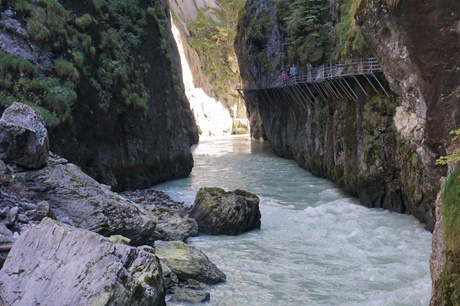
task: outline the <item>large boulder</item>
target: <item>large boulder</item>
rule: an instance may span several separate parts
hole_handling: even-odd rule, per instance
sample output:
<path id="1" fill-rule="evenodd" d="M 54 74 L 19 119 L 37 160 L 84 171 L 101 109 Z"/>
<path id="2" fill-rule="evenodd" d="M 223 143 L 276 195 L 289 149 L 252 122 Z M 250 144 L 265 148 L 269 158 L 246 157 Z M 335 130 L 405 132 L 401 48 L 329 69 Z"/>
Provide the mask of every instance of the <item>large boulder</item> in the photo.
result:
<path id="1" fill-rule="evenodd" d="M 0 120 L 0 159 L 10 163 L 13 163 L 26 168 L 39 169 L 43 167 L 47 164 L 49 153 L 49 145 L 48 134 L 43 119 L 30 107 L 21 103 L 14 103 L 5 110 Z"/>
<path id="2" fill-rule="evenodd" d="M 136 248 L 121 244 L 113 244 L 107 239 L 93 232 L 75 228 L 46 217 L 39 225 L 29 230 L 16 241 L 0 273 L 0 304 L 5 305 L 112 305 L 165 305 L 161 269 L 151 247 L 147 246 Z"/>
<path id="3" fill-rule="evenodd" d="M 261 225 L 261 214 L 259 208 L 259 198 L 254 194 L 242 190 L 238 190 L 227 192 L 220 188 L 201 188 L 198 192 L 195 199 L 194 205 L 190 211 L 189 216 L 195 219 L 198 223 L 200 232 L 212 235 L 237 235 L 253 229 L 259 229 Z"/>
<path id="4" fill-rule="evenodd" d="M 51 162 L 48 166 L 39 170 L 16 172 L 9 185 L 9 190 L 14 191 L 17 197 L 28 200 L 34 203 L 47 202 L 56 216 L 57 220 L 85 229 L 90 230 L 105 236 L 116 235 L 121 235 L 131 239 L 131 245 L 153 244 L 154 239 L 155 223 L 149 215 L 137 205 L 113 192 L 106 186 L 100 184 L 80 170 L 76 165 L 69 163 L 63 164 Z"/>
<path id="5" fill-rule="evenodd" d="M 214 265 L 202 251 L 181 241 L 157 241 L 154 243 L 156 256 L 174 272 L 180 281 L 185 281 L 192 279 L 208 284 L 214 284 L 220 282 L 224 282 L 226 278 L 225 274 Z"/>

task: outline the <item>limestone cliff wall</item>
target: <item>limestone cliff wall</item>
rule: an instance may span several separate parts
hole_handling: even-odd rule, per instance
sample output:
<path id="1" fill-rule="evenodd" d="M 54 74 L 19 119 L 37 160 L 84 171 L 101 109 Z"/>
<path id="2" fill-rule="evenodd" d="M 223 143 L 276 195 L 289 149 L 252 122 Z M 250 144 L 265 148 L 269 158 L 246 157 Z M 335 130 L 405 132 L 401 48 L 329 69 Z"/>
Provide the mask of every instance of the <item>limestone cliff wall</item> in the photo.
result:
<path id="1" fill-rule="evenodd" d="M 177 50 L 173 41 L 169 21 L 169 9 L 165 1 L 142 0 L 131 3 L 129 8 L 118 2 L 65 0 L 49 6 L 49 18 L 41 20 L 16 3 L 3 2 L 1 7 L 2 23 L 1 50 L 17 58 L 30 59 L 39 69 L 38 82 L 55 76 L 63 89 L 69 81 L 63 71 L 59 76 L 51 58 L 63 58 L 62 62 L 73 68 L 73 86 L 76 96 L 66 117 L 61 123 L 49 128 L 51 150 L 77 164 L 89 174 L 101 182 L 111 185 L 117 189 L 146 187 L 165 180 L 187 176 L 191 171 L 193 164 L 190 146 L 198 141 L 197 129 L 180 78 L 180 64 Z M 42 39 L 27 32 L 32 24 L 41 24 L 55 36 L 54 41 Z M 51 18 L 62 18 L 67 22 L 57 27 L 50 27 Z M 1 93 L 19 96 L 15 91 L 6 89 Z M 138 20 L 137 24 L 125 23 L 131 18 Z M 35 46 L 31 52 L 23 46 Z M 46 59 L 39 61 L 34 59 L 34 55 L 39 54 L 38 59 Z M 108 95 L 107 103 L 102 103 L 103 98 Z M 46 108 L 45 104 L 37 105 Z"/>
<path id="2" fill-rule="evenodd" d="M 423 161 L 424 172 L 431 185 L 439 186 L 440 177 L 445 175 L 445 168 L 435 165 L 435 158 L 452 152 L 449 131 L 456 129 L 460 126 L 460 53 L 460 14 L 457 1 L 448 0 L 436 1 L 417 1 L 409 0 L 400 2 L 396 8 L 391 10 L 374 3 L 360 14 L 359 24 L 366 38 L 374 46 L 379 46 L 374 51 L 385 69 L 385 73 L 393 90 L 401 95 L 403 101 L 398 107 L 394 120 L 396 128 L 401 136 L 408 141 Z M 440 213 L 441 200 L 439 194 L 436 203 L 436 223 L 433 235 L 433 248 L 430 264 L 433 287 L 431 305 L 439 305 L 443 298 L 443 287 L 435 285 L 446 263 L 442 217 Z"/>
<path id="3" fill-rule="evenodd" d="M 359 96 L 357 102 L 350 99 L 337 98 L 300 105 L 287 95 L 275 90 L 252 92 L 247 91 L 245 95 L 252 128 L 252 137 L 268 140 L 274 151 L 281 156 L 294 159 L 303 167 L 316 175 L 329 178 L 345 189 L 358 195 L 363 205 L 370 207 L 379 207 L 416 216 L 428 229 L 433 230 L 435 217 L 435 201 L 439 188 L 439 180 L 447 171 L 446 167 L 434 165 L 435 159 L 449 151 L 449 131 L 458 125 L 460 112 L 458 78 L 458 42 L 458 18 L 453 1 L 445 0 L 438 4 L 403 1 L 393 11 L 380 4 L 370 3 L 367 9 L 360 14 L 358 22 L 383 68 L 384 74 L 379 77 L 391 95 L 390 99 L 382 95 L 368 96 L 363 94 L 356 81 L 349 79 L 348 83 Z M 236 45 L 243 80 L 254 81 L 258 76 L 257 68 L 251 61 L 249 55 L 252 42 L 248 37 L 248 30 L 261 14 L 269 14 L 273 19 L 269 29 L 269 36 L 265 51 L 267 58 L 279 52 L 282 39 L 279 34 L 275 8 L 269 0 L 248 0 L 246 8 L 247 14 L 240 24 Z M 358 79 L 359 83 L 369 85 L 366 79 Z M 426 37 L 436 37 L 429 42 Z M 449 18 L 438 18 L 447 14 Z M 372 88 L 367 88 L 366 92 L 372 92 Z"/>

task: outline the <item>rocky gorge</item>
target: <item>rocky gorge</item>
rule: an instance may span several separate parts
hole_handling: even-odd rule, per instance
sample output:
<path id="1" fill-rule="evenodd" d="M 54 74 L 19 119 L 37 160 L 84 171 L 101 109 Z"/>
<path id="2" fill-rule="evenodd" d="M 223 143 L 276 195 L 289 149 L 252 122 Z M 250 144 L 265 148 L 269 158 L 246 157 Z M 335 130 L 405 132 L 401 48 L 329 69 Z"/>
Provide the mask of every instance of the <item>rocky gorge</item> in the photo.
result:
<path id="1" fill-rule="evenodd" d="M 30 106 L 15 102 L 4 113 L 0 121 L 1 165 L 0 212 L 0 250 L 2 257 L 0 275 L 0 302 L 4 305 L 29 305 L 34 302 L 56 305 L 63 303 L 86 305 L 94 303 L 105 305 L 165 305 L 165 291 L 172 293 L 172 299 L 176 301 L 196 302 L 210 300 L 204 284 L 213 284 L 225 281 L 226 277 L 201 251 L 184 243 L 187 238 L 199 234 L 198 224 L 183 203 L 174 202 L 164 193 L 149 190 L 124 192 L 122 196 L 111 191 L 109 186 L 102 185 L 82 172 L 77 166 L 48 151 L 48 135 L 43 121 Z M 207 226 L 220 234 L 234 234 L 260 227 L 260 215 L 257 196 L 240 191 L 235 193 L 237 216 L 231 218 L 232 208 L 228 209 L 227 222 L 233 222 L 232 226 L 215 224 Z M 215 217 L 220 206 L 232 204 L 223 197 L 233 194 L 227 193 L 221 197 L 214 195 L 212 208 L 200 208 L 200 215 L 205 218 L 208 213 Z M 249 217 L 256 226 L 246 224 Z"/>
<path id="2" fill-rule="evenodd" d="M 0 171 L 2 256 L 11 251 L 9 262 L 0 273 L 0 294 L 5 304 L 18 303 L 22 295 L 25 306 L 38 297 L 30 289 L 36 282 L 19 281 L 22 277 L 53 282 L 53 286 L 74 286 L 75 296 L 94 290 L 88 297 L 89 302 L 141 304 L 145 302 L 162 306 L 166 289 L 176 291 L 178 301 L 183 293 L 204 301 L 210 297 L 205 292 L 189 293 L 190 288 L 203 290 L 202 284 L 191 280 L 182 263 L 175 267 L 170 263 L 196 256 L 198 264 L 192 267 L 195 278 L 204 283 L 214 283 L 226 279 L 199 251 L 188 248 L 184 241 L 198 232 L 199 224 L 189 217 L 187 209 L 158 193 L 135 191 L 118 194 L 111 191 L 147 187 L 157 182 L 189 175 L 193 164 L 189 146 L 198 141 L 198 131 L 181 80 L 178 52 L 172 41 L 168 2 L 164 1 L 135 1 L 129 5 L 108 1 L 44 1 L 35 2 L 21 1 L 1 4 L 0 60 L 2 77 L 0 94 L 2 110 L 19 101 L 30 105 L 44 117 L 50 136 L 34 141 L 32 159 L 25 150 L 19 154 L 8 152 L 12 144 L 22 144 L 23 138 L 3 141 Z M 433 284 L 440 277 L 447 261 L 442 227 L 440 181 L 452 169 L 434 164 L 437 158 L 456 149 L 447 132 L 457 127 L 459 119 L 458 54 L 458 9 L 453 1 L 444 0 L 439 3 L 405 1 L 391 5 L 380 0 L 360 4 L 354 19 L 368 45 L 362 53 L 353 50 L 345 56 L 376 56 L 384 71 L 379 77 L 391 96 L 367 96 L 361 93 L 356 83 L 350 82 L 358 94 L 357 99 L 332 99 L 303 106 L 264 92 L 244 94 L 253 138 L 267 140 L 278 155 L 295 160 L 304 168 L 317 175 L 328 178 L 359 197 L 362 204 L 413 215 L 434 232 L 433 257 Z M 284 64 L 283 24 L 278 18 L 276 2 L 249 0 L 241 17 L 236 45 L 243 81 L 254 81 L 265 74 L 278 75 Z M 340 8 L 341 1 L 329 1 L 328 18 L 337 25 L 345 13 Z M 77 282 L 55 282 L 53 270 L 71 266 L 76 268 L 69 276 Z M 333 47 L 325 46 L 321 52 L 316 48 L 309 59 L 315 65 L 321 65 Z M 451 281 L 436 286 L 432 305 L 441 305 Z M 21 255 L 47 252 L 45 269 L 42 263 Z M 180 255 L 167 264 L 156 258 L 171 253 L 172 248 Z M 90 267 L 102 267 L 108 272 L 102 281 Z M 17 121 L 4 119 L 2 137 L 11 135 L 5 127 Z M 70 253 L 86 258 L 86 266 L 72 260 Z M 249 228 L 260 227 L 257 214 Z M 39 124 L 37 134 L 44 136 L 44 126 Z M 172 289 L 179 281 L 186 290 Z M 432 36 L 433 43 L 425 44 L 425 36 Z M 267 71 L 266 63 L 273 63 L 275 68 Z M 43 301 L 52 301 L 54 296 L 44 296 Z M 96 250 L 82 255 L 82 249 Z M 24 135 L 29 138 L 29 126 Z"/>
<path id="3" fill-rule="evenodd" d="M 359 196 L 361 203 L 369 207 L 383 208 L 413 215 L 426 225 L 427 229 L 432 230 L 440 225 L 441 216 L 436 214 L 436 197 L 441 191 L 440 179 L 448 174 L 448 167 L 435 164 L 436 159 L 455 150 L 455 145 L 450 140 L 449 132 L 458 128 L 460 117 L 459 90 L 460 62 L 459 53 L 459 12 L 456 2 L 447 0 L 434 3 L 427 1 L 381 1 L 355 2 L 354 24 L 359 28 L 369 47 L 360 50 L 355 49 L 345 53 L 347 57 L 360 56 L 375 56 L 381 65 L 390 97 L 364 95 L 356 82 L 350 82 L 358 96 L 357 100 L 332 98 L 325 101 L 317 99 L 314 104 L 306 103 L 304 107 L 269 90 L 249 91 L 244 92 L 251 124 L 251 133 L 254 138 L 266 139 L 278 155 L 295 160 L 304 168 L 317 175 L 331 179 L 345 189 Z M 253 82 L 270 74 L 275 77 L 281 74 L 286 35 L 283 31 L 284 22 L 279 19 L 279 3 L 275 1 L 260 0 L 249 0 L 246 5 L 246 15 L 242 17 L 235 46 L 238 56 L 243 80 Z M 331 1 L 328 7 L 328 25 L 345 23 L 348 11 L 339 9 L 350 1 Z M 432 262 L 442 262 L 442 233 L 435 231 Z M 443 267 L 433 264 L 433 283 L 435 284 Z M 323 52 L 332 52 L 335 48 L 324 44 Z M 321 65 L 321 60 L 312 56 L 308 59 Z M 443 304 L 440 300 L 432 299 L 433 306 Z M 264 70 L 264 63 L 272 63 L 270 70 Z M 262 33 L 250 30 L 255 28 L 262 29 Z M 306 55 L 315 54 L 313 49 Z"/>

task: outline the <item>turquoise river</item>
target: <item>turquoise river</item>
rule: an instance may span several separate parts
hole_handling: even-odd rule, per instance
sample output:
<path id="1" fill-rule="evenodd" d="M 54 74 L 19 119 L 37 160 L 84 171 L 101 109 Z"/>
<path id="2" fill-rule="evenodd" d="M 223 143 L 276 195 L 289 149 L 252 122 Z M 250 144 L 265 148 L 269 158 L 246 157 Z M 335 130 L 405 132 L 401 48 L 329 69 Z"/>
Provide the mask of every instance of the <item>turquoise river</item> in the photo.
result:
<path id="1" fill-rule="evenodd" d="M 342 191 L 330 181 L 313 176 L 292 161 L 275 156 L 266 143 L 250 140 L 248 136 L 238 136 L 219 139 L 205 140 L 193 148 L 195 165 L 190 177 L 158 185 L 153 188 L 169 193 L 173 199 L 192 205 L 199 187 L 221 187 L 227 190 L 243 189 L 259 195 L 262 218 L 262 228 L 239 236 L 214 236 L 202 235 L 190 238 L 187 242 L 203 251 L 227 276 L 227 282 L 210 287 L 211 300 L 204 305 L 252 306 L 357 305 L 429 305 L 431 282 L 429 271 L 429 258 L 431 250 L 431 235 L 414 217 L 360 206 L 358 199 Z M 183 304 L 167 302 L 168 306 Z"/>

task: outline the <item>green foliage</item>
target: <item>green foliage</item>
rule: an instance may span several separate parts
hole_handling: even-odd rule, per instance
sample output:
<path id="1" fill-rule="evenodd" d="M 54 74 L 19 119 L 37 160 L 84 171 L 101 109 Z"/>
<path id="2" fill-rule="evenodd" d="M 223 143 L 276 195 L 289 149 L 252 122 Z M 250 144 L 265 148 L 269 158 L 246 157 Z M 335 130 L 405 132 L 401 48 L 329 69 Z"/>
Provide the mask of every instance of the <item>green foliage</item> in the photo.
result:
<path id="1" fill-rule="evenodd" d="M 318 62 L 330 59 L 327 50 L 329 49 L 333 38 L 331 35 L 332 27 L 332 23 L 328 21 L 329 10 L 327 1 L 315 0 L 296 0 L 292 1 L 276 0 L 276 4 L 278 13 L 278 18 L 281 23 L 285 38 L 284 57 L 285 62 L 305 64 L 309 62 Z"/>
<path id="2" fill-rule="evenodd" d="M 248 30 L 248 39 L 251 43 L 250 42 L 249 56 L 250 60 L 257 66 L 260 72 L 265 73 L 269 71 L 270 67 L 266 52 L 265 53 L 270 33 L 269 31 L 273 23 L 271 15 L 268 13 L 264 13 L 257 16 L 257 18 L 252 22 L 251 26 Z"/>
<path id="3" fill-rule="evenodd" d="M 42 114 L 46 123 L 50 126 L 54 126 L 58 124 L 60 120 L 64 121 L 70 118 L 70 106 L 76 99 L 76 94 L 72 89 L 60 84 L 58 80 L 54 78 L 43 79 L 38 76 L 38 71 L 37 67 L 27 60 L 16 58 L 0 50 L 0 102 L 2 106 L 7 107 L 16 101 L 30 105 Z M 57 87 L 61 88 L 66 94 L 65 98 L 58 94 L 53 97 L 53 89 L 55 92 Z"/>
<path id="4" fill-rule="evenodd" d="M 79 78 L 79 74 L 77 70 L 73 65 L 72 63 L 64 59 L 61 58 L 54 61 L 55 68 L 57 75 L 64 79 L 69 79 L 74 82 L 78 82 Z"/>
<path id="5" fill-rule="evenodd" d="M 96 12 L 101 13 L 106 9 L 108 5 L 106 0 L 93 0 L 93 5 L 96 11 Z"/>
<path id="6" fill-rule="evenodd" d="M 335 25 L 334 29 L 337 39 L 337 46 L 332 59 L 336 60 L 349 57 L 353 52 L 360 56 L 363 51 L 368 47 L 360 31 L 355 24 L 355 16 L 359 7 L 361 2 L 358 0 L 344 0 L 340 6 L 340 12 L 341 20 Z"/>
<path id="7" fill-rule="evenodd" d="M 67 17 L 67 12 L 59 2 L 54 0 L 40 0 L 38 5 L 29 4 L 26 9 L 22 4 L 21 8 L 29 12 L 30 16 L 27 20 L 27 30 L 34 40 L 41 43 L 52 43 L 55 45 L 61 46 L 62 42 L 62 35 L 65 35 L 66 31 Z"/>
<path id="8" fill-rule="evenodd" d="M 233 44 L 235 39 L 238 16 L 246 1 L 244 0 L 230 0 L 221 2 L 221 7 L 218 9 L 209 8 L 200 10 L 199 15 L 197 19 L 188 23 L 188 27 L 190 31 L 190 38 L 189 42 L 190 46 L 196 50 L 204 64 L 203 69 L 204 73 L 210 80 L 218 97 L 224 101 L 227 92 L 229 83 L 237 83 L 239 76 L 237 72 L 231 70 L 231 60 L 236 58 Z"/>
<path id="9" fill-rule="evenodd" d="M 85 29 L 91 26 L 93 21 L 91 15 L 87 14 L 85 14 L 80 17 L 75 19 L 76 24 L 80 27 L 80 28 Z"/>
<path id="10" fill-rule="evenodd" d="M 435 284 L 435 288 L 438 290 L 440 289 L 442 293 L 442 301 L 434 301 L 436 305 L 455 306 L 460 304 L 460 252 L 455 252 L 448 250 L 450 251 L 445 251 L 446 259 L 446 263 L 444 268 Z"/>
<path id="11" fill-rule="evenodd" d="M 446 264 L 439 278 L 435 284 L 436 289 L 442 291 L 443 295 L 442 297 L 444 301 L 438 301 L 440 305 L 460 305 L 460 217 L 460 167 L 457 167 L 449 177 L 444 186 L 442 192 L 442 200 L 441 211 L 443 223 L 443 232 L 446 248 L 445 252 L 446 260 Z"/>
<path id="12" fill-rule="evenodd" d="M 443 156 L 436 160 L 436 164 L 440 164 L 455 163 L 460 161 L 460 150 L 457 150 L 453 152 L 453 153 L 446 156 Z M 452 139 L 452 141 L 458 141 L 456 140 L 460 139 L 460 129 L 456 129 L 458 130 L 451 131 L 450 134 L 455 136 Z"/>
<path id="13" fill-rule="evenodd" d="M 443 218 L 444 238 L 447 249 L 455 252 L 460 253 L 460 182 L 460 167 L 457 167 L 449 177 L 444 186 L 442 193 L 442 200 L 441 213 Z"/>
<path id="14" fill-rule="evenodd" d="M 139 1 L 117 1 L 93 0 L 94 12 L 78 16 L 68 11 L 57 0 L 39 0 L 33 1 L 17 0 L 12 2 L 13 9 L 21 13 L 27 24 L 27 30 L 33 39 L 55 56 L 53 73 L 50 77 L 39 76 L 39 68 L 32 62 L 17 58 L 0 51 L 0 90 L 1 104 L 6 107 L 14 101 L 31 104 L 44 116 L 47 124 L 52 126 L 71 119 L 72 106 L 77 99 L 77 89 L 93 87 L 98 95 L 100 108 L 107 109 L 113 103 L 120 103 L 146 111 L 149 95 L 144 84 L 150 67 L 143 60 L 138 51 L 147 24 L 146 14 Z M 161 6 L 157 1 L 150 1 L 150 5 Z"/>

